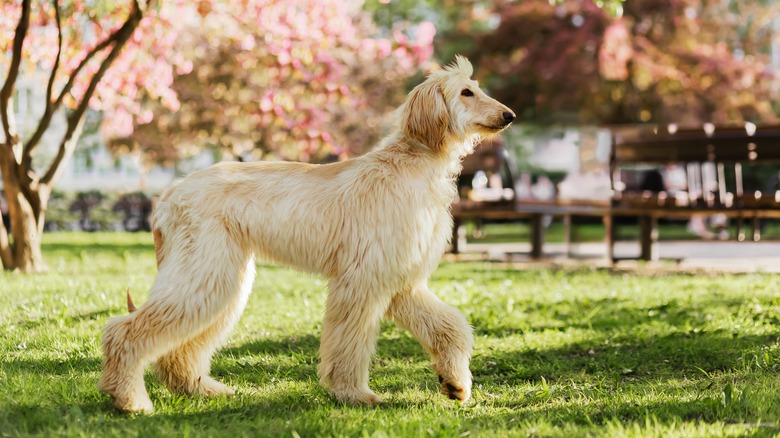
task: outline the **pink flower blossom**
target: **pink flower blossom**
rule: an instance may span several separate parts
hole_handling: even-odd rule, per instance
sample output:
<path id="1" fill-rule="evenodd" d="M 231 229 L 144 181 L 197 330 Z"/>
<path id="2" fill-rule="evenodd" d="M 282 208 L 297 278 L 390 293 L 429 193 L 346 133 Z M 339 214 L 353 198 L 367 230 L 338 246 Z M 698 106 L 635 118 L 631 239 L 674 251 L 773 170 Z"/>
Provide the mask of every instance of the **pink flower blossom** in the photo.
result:
<path id="1" fill-rule="evenodd" d="M 358 82 L 362 71 L 370 70 L 381 76 L 391 72 L 396 81 L 409 76 L 432 56 L 432 41 L 436 31 L 432 23 L 422 23 L 409 35 L 397 30 L 390 39 L 380 37 L 364 12 L 343 0 L 243 0 L 239 2 L 220 0 L 166 0 L 157 8 L 150 8 L 134 33 L 103 78 L 89 103 L 92 109 L 104 111 L 104 131 L 113 136 L 130 136 L 135 126 L 154 122 L 159 111 L 176 111 L 190 103 L 181 101 L 175 90 L 180 77 L 203 74 L 196 69 L 205 64 L 212 69 L 220 69 L 222 61 L 210 61 L 215 53 L 233 47 L 233 61 L 241 68 L 231 74 L 244 88 L 229 100 L 222 99 L 218 105 L 234 105 L 215 108 L 217 119 L 228 132 L 233 121 L 270 131 L 269 138 L 287 138 L 286 144 L 299 146 L 300 156 L 287 151 L 286 156 L 293 158 L 308 158 L 323 150 L 345 155 L 348 150 L 344 135 L 333 131 L 336 119 L 345 111 L 370 108 L 370 90 L 360 90 Z M 131 0 L 108 1 L 97 18 L 87 16 L 94 8 L 84 0 L 71 0 L 62 24 L 66 34 L 59 74 L 55 83 L 55 95 L 89 52 L 122 24 L 130 10 Z M 33 2 L 33 27 L 25 44 L 26 58 L 25 71 L 52 67 L 57 52 L 57 34 L 50 2 Z M 0 54 L 10 50 L 20 9 L 18 1 L 0 2 Z M 86 92 L 91 76 L 97 71 L 102 54 L 86 65 L 64 101 L 66 105 L 73 107 Z M 7 63 L 8 57 L 0 56 L 0 73 Z M 215 84 L 203 82 L 204 89 Z"/>

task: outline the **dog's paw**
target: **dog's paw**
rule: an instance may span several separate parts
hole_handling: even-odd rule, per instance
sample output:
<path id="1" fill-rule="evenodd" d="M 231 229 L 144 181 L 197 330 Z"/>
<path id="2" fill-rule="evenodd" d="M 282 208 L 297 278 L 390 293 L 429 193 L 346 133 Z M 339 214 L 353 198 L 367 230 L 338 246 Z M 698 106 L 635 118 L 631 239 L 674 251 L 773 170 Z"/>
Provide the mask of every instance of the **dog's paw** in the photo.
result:
<path id="1" fill-rule="evenodd" d="M 153 411 L 153 405 L 151 400 L 148 396 L 131 399 L 115 398 L 114 401 L 114 406 L 121 411 L 133 414 L 151 414 Z"/>
<path id="2" fill-rule="evenodd" d="M 211 377 L 206 375 L 207 376 L 200 376 L 198 380 L 197 389 L 197 393 L 207 396 L 231 396 L 235 394 L 235 390 L 219 382 Z"/>
<path id="3" fill-rule="evenodd" d="M 128 413 L 153 413 L 153 405 L 151 400 L 143 387 L 143 382 L 134 390 L 131 388 L 118 388 L 114 385 L 110 385 L 110 380 L 106 378 L 102 378 L 99 383 L 98 388 L 101 392 L 108 394 L 113 400 L 114 406 L 120 411 Z"/>
<path id="4" fill-rule="evenodd" d="M 343 402 L 355 405 L 374 406 L 382 403 L 382 399 L 372 391 L 368 390 L 364 391 L 338 391 L 334 390 L 333 393 L 336 399 Z"/>
<path id="5" fill-rule="evenodd" d="M 446 380 L 440 374 L 438 377 L 441 388 L 442 393 L 452 400 L 456 400 L 461 403 L 466 402 L 470 398 L 471 392 L 469 387 L 465 385 L 459 385 Z"/>

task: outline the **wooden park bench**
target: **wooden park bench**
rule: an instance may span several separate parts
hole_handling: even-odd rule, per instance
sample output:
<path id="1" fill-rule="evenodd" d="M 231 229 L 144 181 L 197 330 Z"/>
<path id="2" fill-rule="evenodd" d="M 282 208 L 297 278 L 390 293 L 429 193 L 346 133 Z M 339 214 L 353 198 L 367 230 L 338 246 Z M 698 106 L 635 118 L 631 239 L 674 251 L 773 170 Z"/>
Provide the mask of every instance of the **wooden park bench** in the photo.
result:
<path id="1" fill-rule="evenodd" d="M 657 259 L 658 219 L 689 219 L 695 215 L 722 214 L 736 222 L 738 240 L 745 240 L 744 224 L 752 224 L 752 238 L 757 241 L 759 234 L 759 219 L 780 218 L 780 191 L 746 189 L 743 178 L 753 166 L 765 164 L 780 165 L 780 127 L 759 127 L 749 124 L 739 128 L 719 128 L 709 125 L 696 129 L 677 129 L 673 126 L 662 128 L 650 126 L 612 128 L 612 144 L 609 165 L 612 193 L 611 200 L 555 200 L 547 201 L 519 200 L 513 195 L 505 199 L 481 200 L 461 199 L 453 205 L 454 231 L 452 251 L 457 253 L 464 240 L 458 231 L 465 222 L 491 220 L 528 220 L 531 225 L 531 258 L 539 258 L 543 255 L 544 231 L 543 216 L 563 217 L 565 225 L 565 242 L 569 243 L 574 217 L 594 217 L 602 219 L 606 229 L 606 258 L 615 262 L 614 248 L 617 228 L 622 224 L 621 218 L 635 218 L 639 226 L 639 260 Z M 685 188 L 674 193 L 668 191 L 661 180 L 655 180 L 655 187 L 644 187 L 631 179 L 632 175 L 649 175 L 670 165 L 684 168 L 686 181 Z M 494 149 L 489 150 L 463 164 L 466 178 L 472 177 L 475 168 L 485 167 L 485 156 L 497 156 Z M 514 180 L 510 167 L 505 162 L 486 161 L 505 174 L 504 179 Z"/>
<path id="2" fill-rule="evenodd" d="M 566 225 L 565 237 L 567 245 L 570 241 L 572 216 L 593 216 L 601 218 L 606 215 L 609 204 L 605 202 L 518 199 L 514 190 L 515 175 L 509 163 L 507 152 L 499 141 L 479 146 L 473 155 L 469 155 L 464 161 L 458 184 L 460 199 L 452 205 L 454 225 L 451 252 L 459 253 L 466 241 L 463 225 L 470 221 L 480 226 L 483 222 L 494 221 L 506 221 L 510 222 L 523 221 L 530 223 L 530 241 L 531 247 L 530 256 L 535 259 L 542 258 L 545 232 L 544 216 L 562 217 Z M 502 189 L 494 189 L 488 188 L 485 192 L 487 196 L 472 197 L 473 183 L 478 171 L 483 171 L 488 178 L 493 177 L 500 178 Z"/>
<path id="3" fill-rule="evenodd" d="M 613 130 L 613 137 L 610 164 L 613 194 L 605 220 L 607 231 L 607 257 L 613 260 L 617 217 L 638 217 L 640 232 L 640 260 L 657 259 L 656 244 L 658 238 L 657 219 L 689 219 L 695 215 L 708 215 L 721 214 L 736 221 L 738 241 L 745 240 L 744 225 L 747 221 L 752 225 L 753 239 L 759 240 L 758 220 L 764 218 L 780 218 L 780 191 L 745 190 L 744 177 L 753 166 L 780 163 L 780 127 L 758 127 L 749 123 L 742 127 L 718 127 L 708 124 L 696 129 L 678 129 L 673 125 L 665 128 L 653 127 L 622 128 Z M 626 171 L 639 166 L 660 169 L 676 166 L 684 168 L 686 182 L 685 187 L 673 194 L 664 187 L 637 190 L 625 181 Z"/>

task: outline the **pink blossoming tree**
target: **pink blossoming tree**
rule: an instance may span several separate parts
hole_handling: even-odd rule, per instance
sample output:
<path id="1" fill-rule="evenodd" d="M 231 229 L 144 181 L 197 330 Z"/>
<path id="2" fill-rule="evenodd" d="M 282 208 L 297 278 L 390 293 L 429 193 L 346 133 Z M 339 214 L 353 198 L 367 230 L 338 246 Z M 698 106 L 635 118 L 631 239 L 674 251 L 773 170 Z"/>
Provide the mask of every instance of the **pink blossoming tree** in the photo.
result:
<path id="1" fill-rule="evenodd" d="M 146 87 L 170 94 L 165 78 L 151 78 L 133 83 L 111 66 L 118 64 L 132 67 L 138 72 L 166 65 L 163 50 L 151 51 L 142 50 L 147 40 L 137 36 L 153 34 L 156 30 L 150 17 L 153 9 L 146 0 L 131 0 L 115 6 L 102 1 L 98 10 L 87 10 L 86 3 L 80 0 L 43 2 L 21 1 L 0 2 L 0 64 L 5 75 L 0 92 L 0 117 L 2 124 L 0 151 L 0 168 L 11 220 L 11 237 L 5 227 L 0 224 L 0 258 L 5 269 L 15 269 L 26 272 L 39 271 L 44 268 L 40 247 L 46 208 L 52 187 L 65 162 L 72 154 L 80 134 L 87 109 L 113 105 L 128 105 L 133 88 Z M 17 129 L 13 107 L 15 86 L 20 75 L 31 75 L 47 71 L 47 80 L 39 85 L 45 89 L 44 110 L 31 137 L 22 139 Z M 33 156 L 57 111 L 68 107 L 66 128 L 51 162 L 39 168 L 33 167 Z"/>
<path id="2" fill-rule="evenodd" d="M 365 113 L 373 89 L 369 84 L 410 74 L 429 57 L 433 30 L 429 25 L 421 26 L 413 42 L 400 33 L 389 39 L 373 38 L 371 22 L 348 2 L 303 0 L 183 1 L 126 0 L 118 2 L 87 2 L 83 0 L 13 0 L 0 3 L 0 110 L 0 170 L 11 219 L 10 233 L 0 222 L 0 258 L 4 268 L 30 272 L 44 270 L 40 246 L 48 199 L 54 182 L 74 150 L 88 109 L 104 111 L 104 130 L 109 136 L 129 138 L 134 129 L 154 122 L 157 127 L 162 122 L 189 127 L 204 140 L 237 150 L 258 143 L 280 145 L 276 152 L 284 158 L 310 158 L 324 151 L 341 154 L 349 141 L 328 129 L 341 115 Z M 47 79 L 39 85 L 45 90 L 44 110 L 32 134 L 20 138 L 13 112 L 14 91 L 19 77 L 43 73 Z M 33 158 L 57 111 L 66 109 L 67 125 L 53 158 L 42 164 Z M 176 93 L 199 88 L 175 87 L 174 78 L 184 77 L 207 84 L 211 97 L 180 117 L 173 114 L 197 96 Z M 177 137 L 171 129 L 167 138 L 145 144 L 195 144 L 193 137 Z M 262 136 L 246 139 L 242 135 L 254 132 Z M 356 68 L 369 63 L 374 70 Z M 195 115 L 199 125 L 188 125 Z"/>
<path id="3" fill-rule="evenodd" d="M 122 149 L 140 150 L 147 162 L 171 162 L 209 147 L 240 158 L 278 158 L 291 160 L 318 161 L 360 153 L 376 139 L 385 115 L 402 100 L 406 90 L 404 83 L 432 55 L 433 24 L 424 22 L 409 29 L 398 28 L 381 38 L 369 15 L 356 5 L 339 0 L 302 0 L 295 2 L 251 0 L 241 3 L 228 2 L 200 4 L 176 44 L 175 51 L 187 59 L 191 68 L 174 78 L 173 88 L 183 104 L 176 112 L 152 99 L 144 99 L 144 117 L 136 117 L 132 125 L 122 126 L 112 144 Z M 411 30 L 411 39 L 404 30 Z"/>

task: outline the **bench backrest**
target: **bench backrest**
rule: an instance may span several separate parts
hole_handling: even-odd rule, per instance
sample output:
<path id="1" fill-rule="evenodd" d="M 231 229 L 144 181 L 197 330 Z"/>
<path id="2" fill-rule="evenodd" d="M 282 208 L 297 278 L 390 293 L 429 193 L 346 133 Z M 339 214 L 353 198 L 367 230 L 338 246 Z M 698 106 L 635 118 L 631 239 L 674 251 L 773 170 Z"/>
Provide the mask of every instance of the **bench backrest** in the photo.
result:
<path id="1" fill-rule="evenodd" d="M 634 163 L 659 164 L 697 162 L 767 162 L 780 163 L 780 127 L 757 127 L 750 125 L 743 128 L 720 128 L 675 130 L 646 127 L 613 129 L 612 162 L 616 164 Z"/>
<path id="2" fill-rule="evenodd" d="M 648 197 L 655 198 L 655 194 L 637 193 L 636 184 L 625 184 L 637 175 L 627 175 L 625 170 L 641 165 L 648 169 L 659 168 L 672 164 L 683 166 L 687 174 L 688 183 L 685 206 L 710 206 L 742 208 L 758 200 L 761 205 L 775 203 L 776 193 L 743 193 L 743 166 L 772 163 L 780 166 L 780 126 L 758 127 L 752 124 L 741 127 L 717 127 L 707 124 L 697 129 L 677 129 L 672 125 L 665 127 L 645 126 L 617 128 L 612 130 L 612 147 L 610 161 L 610 172 L 614 196 L 613 203 L 646 203 Z M 681 203 L 663 202 L 662 205 L 679 207 Z M 657 205 L 654 198 L 650 204 Z M 668 199 L 663 193 L 661 198 Z"/>

